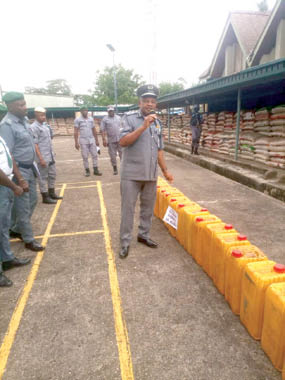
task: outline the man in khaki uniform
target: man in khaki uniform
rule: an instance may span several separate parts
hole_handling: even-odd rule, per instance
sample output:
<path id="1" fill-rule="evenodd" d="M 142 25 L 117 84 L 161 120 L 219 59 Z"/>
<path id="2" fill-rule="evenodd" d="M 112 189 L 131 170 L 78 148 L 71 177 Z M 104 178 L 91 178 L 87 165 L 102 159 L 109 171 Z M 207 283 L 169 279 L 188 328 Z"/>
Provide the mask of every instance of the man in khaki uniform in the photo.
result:
<path id="1" fill-rule="evenodd" d="M 173 178 L 172 174 L 167 169 L 163 153 L 163 142 L 161 125 L 155 113 L 157 105 L 158 88 L 153 85 L 145 85 L 138 88 L 137 93 L 139 100 L 139 111 L 125 115 L 122 121 L 122 126 L 120 136 L 120 144 L 123 148 L 123 154 L 121 168 L 121 218 L 120 235 L 121 249 L 119 254 L 120 258 L 124 258 L 128 256 L 130 243 L 132 236 L 133 224 L 135 208 L 138 196 L 140 195 L 140 221 L 137 241 L 151 248 L 157 248 L 157 243 L 152 240 L 149 236 L 156 194 L 156 190 L 158 171 L 158 165 L 159 165 L 166 179 L 172 182 Z"/>
<path id="2" fill-rule="evenodd" d="M 100 176 L 103 174 L 99 172 L 98 166 L 98 162 L 97 147 L 99 147 L 99 142 L 95 127 L 93 118 L 88 116 L 88 106 L 81 106 L 80 108 L 81 116 L 75 119 L 74 126 L 74 133 L 75 147 L 77 150 L 81 149 L 82 159 L 83 157 L 83 163 L 85 170 L 85 176 L 90 176 L 89 162 L 88 159 L 89 153 L 91 154 L 93 163 L 93 171 L 94 175 Z"/>
<path id="3" fill-rule="evenodd" d="M 109 154 L 112 166 L 113 166 L 113 171 L 114 175 L 118 175 L 117 162 L 117 153 L 121 160 L 122 154 L 122 149 L 119 143 L 120 135 L 121 117 L 115 114 L 115 110 L 113 106 L 107 107 L 108 115 L 103 118 L 101 122 L 101 129 L 104 147 L 108 147 Z"/>

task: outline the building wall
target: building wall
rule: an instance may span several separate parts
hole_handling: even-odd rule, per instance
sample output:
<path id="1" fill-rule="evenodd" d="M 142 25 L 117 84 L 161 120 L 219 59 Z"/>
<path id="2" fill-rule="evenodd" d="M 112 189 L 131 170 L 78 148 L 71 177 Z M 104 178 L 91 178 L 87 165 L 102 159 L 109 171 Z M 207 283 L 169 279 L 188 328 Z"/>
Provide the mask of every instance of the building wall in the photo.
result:
<path id="1" fill-rule="evenodd" d="M 74 101 L 73 97 L 67 96 L 55 96 L 51 95 L 33 94 L 25 94 L 25 98 L 27 105 L 28 108 L 34 108 L 38 106 L 47 107 L 73 107 L 74 105 Z"/>
<path id="2" fill-rule="evenodd" d="M 226 76 L 231 75 L 244 69 L 245 69 L 245 61 L 243 53 L 238 43 L 234 43 L 234 44 L 227 46 L 225 50 L 225 68 L 223 76 Z"/>
<path id="3" fill-rule="evenodd" d="M 279 24 L 277 30 L 276 40 L 275 59 L 278 59 L 285 58 L 285 19 L 282 19 Z"/>
<path id="4" fill-rule="evenodd" d="M 271 52 L 268 54 L 264 54 L 261 58 L 259 64 L 262 64 L 273 61 L 278 59 L 285 58 L 285 19 L 282 19 L 279 23 L 276 34 L 276 40 L 271 42 L 274 46 L 273 45 Z"/>

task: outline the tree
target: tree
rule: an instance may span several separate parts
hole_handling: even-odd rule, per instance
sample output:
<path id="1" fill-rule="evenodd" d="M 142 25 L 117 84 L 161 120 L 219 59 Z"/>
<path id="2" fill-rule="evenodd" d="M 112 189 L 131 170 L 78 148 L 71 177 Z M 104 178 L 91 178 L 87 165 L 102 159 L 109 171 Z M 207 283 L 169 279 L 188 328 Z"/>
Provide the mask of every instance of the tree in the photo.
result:
<path id="1" fill-rule="evenodd" d="M 120 65 L 115 67 L 116 73 L 117 82 L 117 86 L 118 104 L 133 104 L 137 102 L 135 91 L 140 85 L 144 83 L 141 76 L 134 73 L 134 71 L 130 69 L 126 69 Z M 114 94 L 114 76 L 113 67 L 105 67 L 103 72 L 97 71 L 97 77 L 95 83 L 95 87 L 92 95 L 94 99 L 94 103 L 97 105 L 107 106 L 107 105 L 115 103 Z"/>
<path id="2" fill-rule="evenodd" d="M 53 79 L 55 80 L 50 80 L 46 82 L 47 84 L 47 92 L 48 94 L 57 95 L 63 95 L 70 96 L 71 94 L 71 89 L 66 80 L 64 79 Z"/>
<path id="3" fill-rule="evenodd" d="M 267 0 L 261 0 L 258 4 L 257 2 L 257 6 L 260 12 L 267 12 L 269 9 L 268 5 Z"/>
<path id="4" fill-rule="evenodd" d="M 28 87 L 27 87 L 25 87 L 25 93 L 30 94 L 47 94 L 47 89 L 45 88 Z"/>
<path id="5" fill-rule="evenodd" d="M 78 94 L 74 95 L 74 102 L 76 106 L 78 106 L 85 105 L 90 106 L 94 105 L 94 97 L 93 99 L 92 95 L 84 94 Z"/>
<path id="6" fill-rule="evenodd" d="M 160 96 L 162 96 L 171 93 L 179 91 L 184 89 L 184 87 L 183 83 L 175 82 L 174 83 L 168 82 L 162 82 L 159 84 Z"/>

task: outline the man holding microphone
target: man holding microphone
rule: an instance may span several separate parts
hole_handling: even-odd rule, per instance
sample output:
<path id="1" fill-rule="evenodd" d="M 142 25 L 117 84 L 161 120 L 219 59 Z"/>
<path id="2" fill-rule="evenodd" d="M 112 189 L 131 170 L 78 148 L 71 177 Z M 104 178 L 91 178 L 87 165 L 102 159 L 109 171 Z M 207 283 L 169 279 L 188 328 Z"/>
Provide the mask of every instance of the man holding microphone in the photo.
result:
<path id="1" fill-rule="evenodd" d="M 157 106 L 157 98 L 159 91 L 157 87 L 153 85 L 144 85 L 138 88 L 137 93 L 139 100 L 139 111 L 124 116 L 120 133 L 120 144 L 123 148 L 123 154 L 121 168 L 121 216 L 120 237 L 121 249 L 119 254 L 120 258 L 127 258 L 129 251 L 129 246 L 131 241 L 132 235 L 135 206 L 139 194 L 140 196 L 140 221 L 137 241 L 151 248 L 158 248 L 157 243 L 150 239 L 149 235 L 156 196 L 156 188 L 158 172 L 157 164 L 159 165 L 166 179 L 171 182 L 173 181 L 173 175 L 167 169 L 163 153 L 163 142 L 161 125 L 155 113 Z"/>

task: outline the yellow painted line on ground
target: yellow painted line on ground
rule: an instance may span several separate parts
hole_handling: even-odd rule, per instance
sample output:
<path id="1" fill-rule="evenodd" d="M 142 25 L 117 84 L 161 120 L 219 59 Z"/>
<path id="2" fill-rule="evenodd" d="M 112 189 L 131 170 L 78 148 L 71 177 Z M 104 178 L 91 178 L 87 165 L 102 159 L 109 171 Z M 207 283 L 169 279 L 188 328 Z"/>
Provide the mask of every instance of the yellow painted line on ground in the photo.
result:
<path id="1" fill-rule="evenodd" d="M 124 319 L 121 299 L 114 254 L 111 244 L 111 239 L 107 219 L 107 212 L 103 195 L 101 182 L 99 180 L 98 185 L 98 191 L 100 202 L 102 220 L 104 231 L 105 245 L 108 258 L 108 262 L 109 278 L 112 298 L 115 327 L 117 343 L 119 355 L 122 380 L 134 380 L 132 361 L 131 357 L 131 353 L 126 324 Z"/>
<path id="2" fill-rule="evenodd" d="M 79 184 L 83 184 L 94 183 L 94 182 L 96 183 L 99 181 L 93 180 L 95 181 L 90 181 L 76 182 L 64 183 L 68 186 L 69 185 Z M 63 183 L 59 183 L 56 185 L 63 185 Z"/>
<path id="3" fill-rule="evenodd" d="M 62 237 L 80 235 L 91 234 L 104 233 L 104 230 L 89 230 L 91 231 L 73 232 L 67 233 L 51 234 L 47 237 L 49 238 Z M 11 239 L 10 242 L 23 242 L 19 239 Z M 44 235 L 39 235 L 41 236 L 35 236 L 35 239 L 39 239 L 44 237 Z"/>
<path id="4" fill-rule="evenodd" d="M 65 189 L 67 190 L 74 189 L 91 188 L 95 188 L 98 186 L 96 185 L 87 185 L 85 186 L 69 186 Z"/>
<path id="5" fill-rule="evenodd" d="M 42 260 L 44 255 L 44 251 L 40 251 L 37 255 L 35 259 L 29 275 L 24 288 L 15 308 L 2 344 L 0 348 L 0 380 L 2 379 L 5 371 L 6 366 L 12 346 L 14 342 L 16 334 L 20 324 L 23 313 L 31 291 L 39 269 Z M 43 237 L 42 244 L 44 246 L 46 246 L 52 228 L 59 210 L 62 200 L 59 200 L 56 205 L 53 212 Z M 64 183 L 61 189 L 60 195 L 63 196 L 66 186 Z"/>

